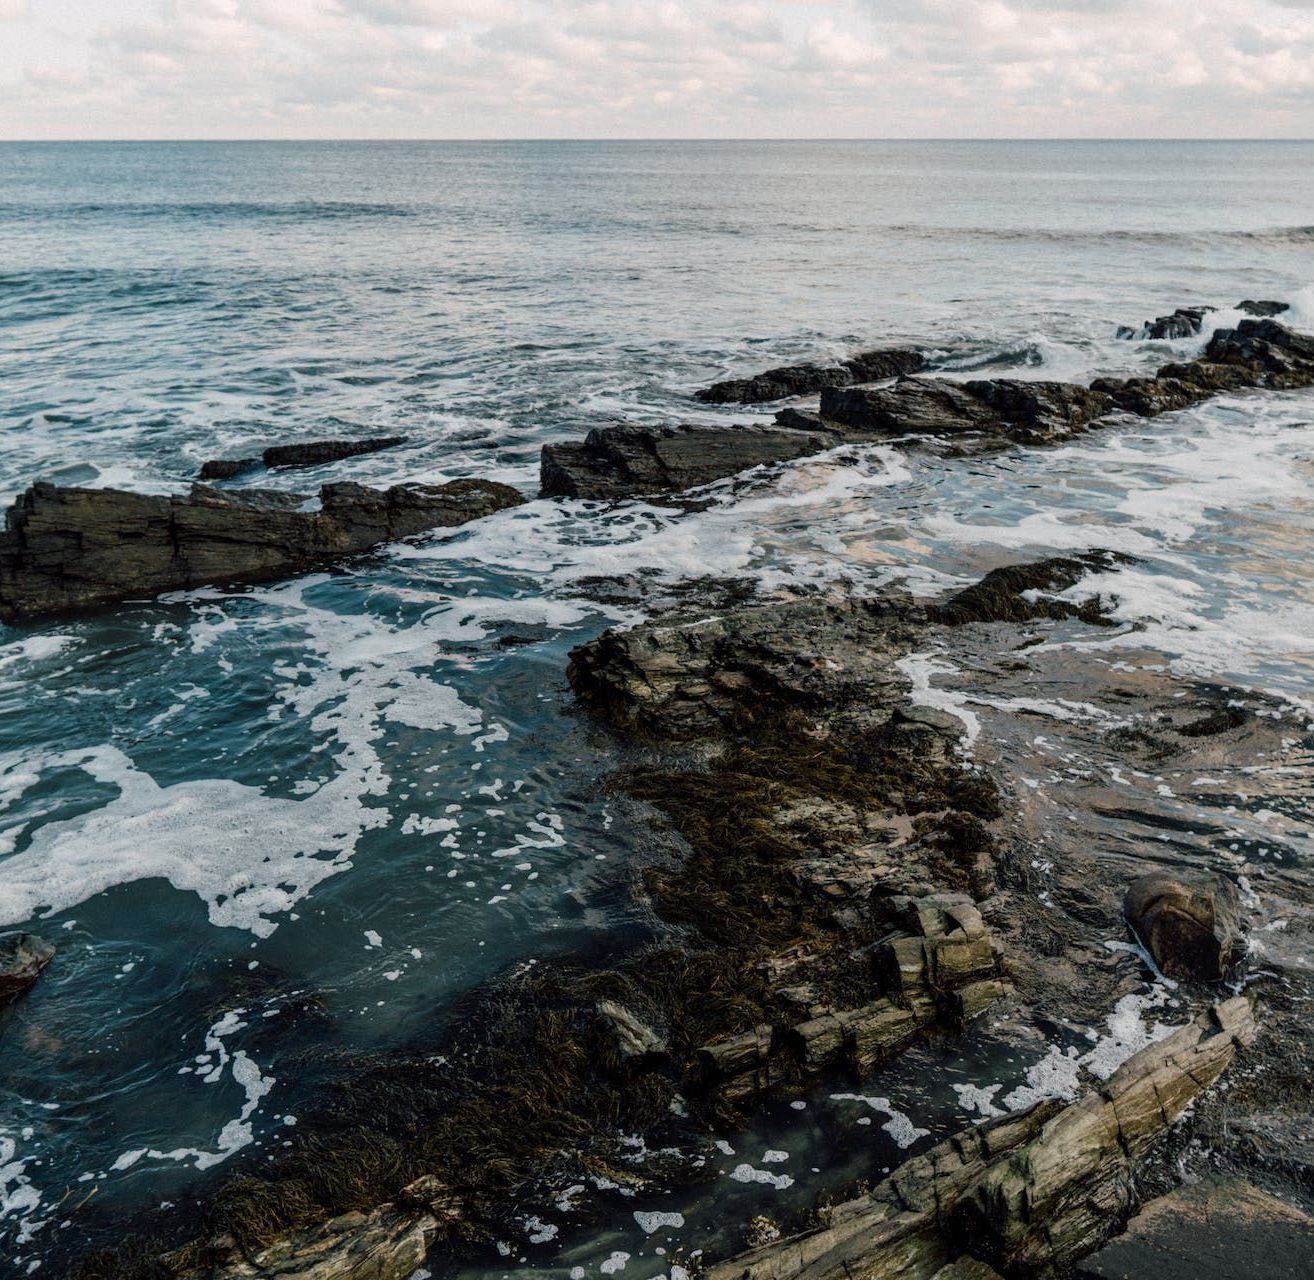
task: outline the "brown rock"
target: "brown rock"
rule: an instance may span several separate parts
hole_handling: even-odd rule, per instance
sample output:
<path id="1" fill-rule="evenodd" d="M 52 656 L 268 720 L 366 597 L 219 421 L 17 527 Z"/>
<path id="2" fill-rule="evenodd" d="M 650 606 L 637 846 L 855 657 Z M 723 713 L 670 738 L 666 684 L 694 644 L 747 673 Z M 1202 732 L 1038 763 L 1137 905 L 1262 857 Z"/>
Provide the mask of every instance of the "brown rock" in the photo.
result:
<path id="1" fill-rule="evenodd" d="M 1244 948 L 1239 925 L 1239 904 L 1235 887 L 1218 877 L 1190 882 L 1157 871 L 1137 879 L 1127 890 L 1124 900 L 1124 916 L 1164 974 L 1172 977 L 1205 981 L 1219 981 L 1242 956 Z"/>
<path id="2" fill-rule="evenodd" d="M 21 933 L 0 939 L 0 1007 L 14 1001 L 32 987 L 56 953 L 54 945 L 35 935 Z"/>

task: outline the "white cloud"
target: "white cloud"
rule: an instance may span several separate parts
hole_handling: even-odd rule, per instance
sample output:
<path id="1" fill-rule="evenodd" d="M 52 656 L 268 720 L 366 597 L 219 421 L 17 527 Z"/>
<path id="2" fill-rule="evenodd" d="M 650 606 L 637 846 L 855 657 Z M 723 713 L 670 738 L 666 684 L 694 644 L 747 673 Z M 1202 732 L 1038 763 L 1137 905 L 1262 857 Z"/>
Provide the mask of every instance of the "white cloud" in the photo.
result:
<path id="1" fill-rule="evenodd" d="M 0 0 L 0 136 L 419 136 L 1309 136 L 1314 133 L 1314 0 L 983 0 L 408 0 L 68 0 L 55 7 Z"/>

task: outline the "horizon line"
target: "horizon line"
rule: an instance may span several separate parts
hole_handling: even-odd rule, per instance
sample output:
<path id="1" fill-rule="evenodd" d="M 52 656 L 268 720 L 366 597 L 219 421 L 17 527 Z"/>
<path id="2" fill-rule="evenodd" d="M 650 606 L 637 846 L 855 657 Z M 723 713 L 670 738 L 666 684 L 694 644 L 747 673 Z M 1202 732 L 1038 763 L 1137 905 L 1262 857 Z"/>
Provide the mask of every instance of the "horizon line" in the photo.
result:
<path id="1" fill-rule="evenodd" d="M 1005 135 L 985 137 L 944 135 L 890 136 L 847 135 L 841 136 L 736 136 L 714 137 L 656 135 L 620 137 L 594 136 L 546 137 L 518 136 L 454 137 L 417 135 L 393 137 L 346 136 L 174 137 L 0 137 L 0 145 L 86 144 L 121 144 L 352 143 L 446 143 L 469 144 L 506 143 L 696 143 L 724 144 L 739 143 L 921 143 L 934 142 L 979 143 L 1055 142 L 1072 143 L 1218 143 L 1227 142 L 1314 143 L 1314 136 L 1143 136 Z"/>

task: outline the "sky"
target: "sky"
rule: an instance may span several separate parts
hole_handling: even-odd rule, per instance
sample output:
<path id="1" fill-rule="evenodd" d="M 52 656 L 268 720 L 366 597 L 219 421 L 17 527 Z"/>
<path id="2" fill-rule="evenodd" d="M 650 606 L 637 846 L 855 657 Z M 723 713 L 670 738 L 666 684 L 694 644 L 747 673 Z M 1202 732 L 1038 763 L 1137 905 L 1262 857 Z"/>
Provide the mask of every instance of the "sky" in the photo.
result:
<path id="1" fill-rule="evenodd" d="M 1314 0 L 710 0 L 0 0 L 0 139 L 382 138 L 1087 137 L 1314 137 Z"/>

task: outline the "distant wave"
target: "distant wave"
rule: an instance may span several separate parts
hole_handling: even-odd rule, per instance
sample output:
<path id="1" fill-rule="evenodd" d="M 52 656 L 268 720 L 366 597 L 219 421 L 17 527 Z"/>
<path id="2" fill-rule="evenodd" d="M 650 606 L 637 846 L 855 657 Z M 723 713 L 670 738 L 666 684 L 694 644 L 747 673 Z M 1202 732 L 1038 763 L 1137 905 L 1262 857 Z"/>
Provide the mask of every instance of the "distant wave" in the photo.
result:
<path id="1" fill-rule="evenodd" d="M 1047 242 L 1080 245 L 1115 243 L 1158 245 L 1214 244 L 1239 240 L 1272 243 L 1301 243 L 1314 239 L 1314 226 L 1295 226 L 1250 230 L 1158 230 L 1118 229 L 1090 230 L 1038 227 L 952 227 L 905 223 L 883 228 L 889 233 L 931 240 L 973 239 L 999 241 Z"/>
<path id="2" fill-rule="evenodd" d="M 214 201 L 209 202 L 121 202 L 56 204 L 48 203 L 0 202 L 0 220 L 105 219 L 134 220 L 218 220 L 222 219 L 287 221 L 374 218 L 409 218 L 415 216 L 414 208 L 399 204 L 337 201 L 262 202 L 258 201 Z"/>

